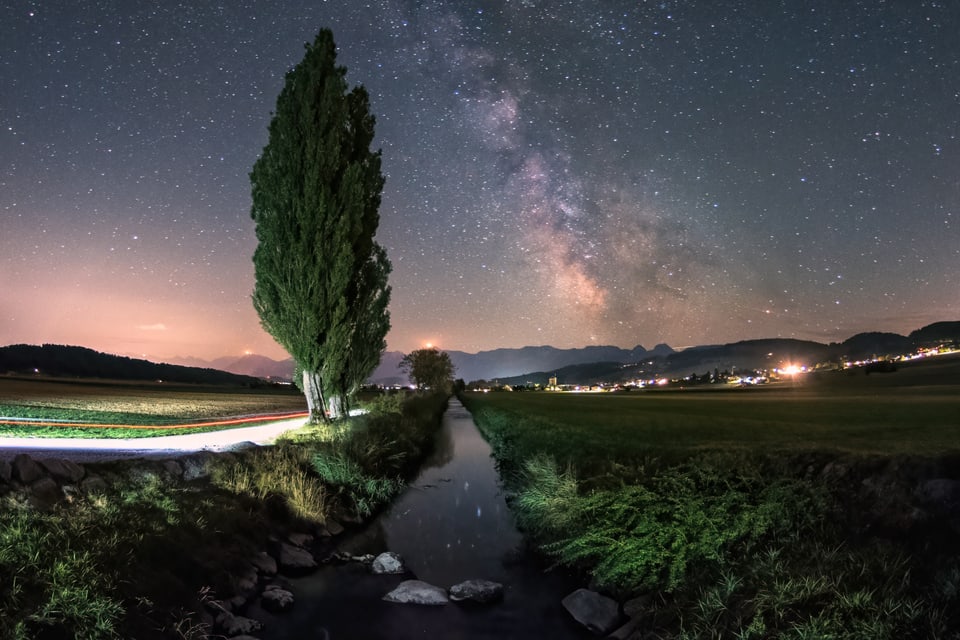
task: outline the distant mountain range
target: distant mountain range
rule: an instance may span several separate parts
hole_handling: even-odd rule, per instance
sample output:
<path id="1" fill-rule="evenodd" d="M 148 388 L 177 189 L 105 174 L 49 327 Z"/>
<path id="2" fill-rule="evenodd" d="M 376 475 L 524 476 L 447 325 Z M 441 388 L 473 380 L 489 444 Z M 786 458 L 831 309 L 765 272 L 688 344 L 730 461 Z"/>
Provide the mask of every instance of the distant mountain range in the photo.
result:
<path id="1" fill-rule="evenodd" d="M 501 384 L 546 384 L 550 377 L 556 376 L 560 384 L 588 384 L 596 382 L 616 382 L 662 376 L 679 377 L 692 374 L 701 375 L 716 370 L 729 372 L 770 369 L 791 364 L 810 366 L 822 363 L 838 363 L 844 360 L 853 361 L 905 354 L 920 348 L 946 344 L 960 345 L 960 322 L 940 322 L 919 329 L 906 336 L 893 333 L 871 332 L 858 334 L 840 343 L 821 344 L 817 342 L 792 339 L 759 339 L 721 345 L 699 346 L 673 352 L 663 356 L 648 355 L 639 360 L 628 362 L 621 360 L 575 364 L 551 370 L 540 370 L 498 379 Z"/>
<path id="2" fill-rule="evenodd" d="M 544 383 L 555 374 L 561 383 L 584 384 L 593 382 L 626 380 L 649 375 L 678 376 L 704 373 L 715 369 L 733 371 L 771 368 L 789 363 L 812 365 L 818 363 L 906 353 L 921 347 L 945 343 L 960 343 L 960 321 L 930 324 L 905 336 L 893 333 L 871 332 L 858 334 L 840 343 L 824 344 L 812 341 L 779 338 L 750 340 L 720 345 L 704 345 L 676 351 L 663 343 L 649 350 L 639 345 L 631 349 L 608 346 L 592 346 L 576 349 L 560 349 L 549 346 L 498 349 L 471 354 L 459 351 L 447 351 L 456 369 L 455 376 L 468 382 L 482 380 L 513 384 L 528 382 Z M 188 380 L 201 374 L 189 370 L 235 374 L 230 384 L 247 384 L 256 379 L 291 380 L 294 368 L 292 359 L 279 361 L 256 355 L 225 357 L 210 361 L 193 358 L 176 358 L 172 364 L 153 364 L 146 361 L 103 354 L 84 348 L 49 345 L 30 347 L 34 352 L 25 360 L 24 344 L 0 348 L 0 372 L 39 368 L 51 369 L 58 356 L 73 365 L 61 367 L 65 375 L 86 375 L 82 371 L 103 371 L 96 377 L 125 377 L 123 371 L 137 371 L 140 379 Z M 407 380 L 398 366 L 405 353 L 393 351 L 384 354 L 380 364 L 368 380 L 378 384 L 406 384 Z M 109 362 L 97 359 L 94 355 L 115 359 Z"/>
<path id="3" fill-rule="evenodd" d="M 841 343 L 824 344 L 812 341 L 776 338 L 743 341 L 729 344 L 696 346 L 677 352 L 665 343 L 648 350 L 639 345 L 629 349 L 610 346 L 590 346 L 582 348 L 563 349 L 547 346 L 496 349 L 473 354 L 454 350 L 447 351 L 456 369 L 456 376 L 466 381 L 486 380 L 513 383 L 528 381 L 544 383 L 555 374 L 561 380 L 574 384 L 582 384 L 594 381 L 636 377 L 642 372 L 669 376 L 720 370 L 769 368 L 787 360 L 810 364 L 846 358 L 857 359 L 875 355 L 903 353 L 923 345 L 960 339 L 960 322 L 936 322 L 905 336 L 893 333 L 872 332 L 858 334 Z M 178 359 L 178 363 L 218 368 L 240 374 L 288 380 L 293 372 L 293 360 L 276 361 L 262 356 L 247 355 L 209 361 Z M 380 364 L 370 377 L 371 382 L 379 384 L 406 384 L 408 380 L 398 368 L 404 352 L 389 351 L 384 354 Z"/>

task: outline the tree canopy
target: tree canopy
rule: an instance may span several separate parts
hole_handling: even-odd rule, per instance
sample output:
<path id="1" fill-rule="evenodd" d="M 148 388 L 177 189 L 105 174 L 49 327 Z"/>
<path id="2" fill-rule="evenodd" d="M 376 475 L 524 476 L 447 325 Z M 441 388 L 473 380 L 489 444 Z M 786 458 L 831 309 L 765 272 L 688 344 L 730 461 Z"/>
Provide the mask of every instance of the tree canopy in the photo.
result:
<path id="1" fill-rule="evenodd" d="M 252 300 L 263 326 L 296 361 L 310 410 L 316 418 L 325 418 L 329 409 L 335 415 L 348 407 L 350 396 L 376 367 L 386 346 L 385 337 L 390 325 L 388 275 L 391 267 L 385 251 L 374 239 L 378 226 L 383 179 L 380 152 L 369 150 L 374 136 L 374 117 L 370 114 L 368 94 L 361 86 L 348 90 L 345 67 L 336 65 L 336 48 L 331 30 L 323 29 L 307 47 L 303 60 L 287 74 L 269 128 L 269 140 L 250 174 L 253 204 L 251 210 L 258 242 L 253 258 L 256 282 Z"/>
<path id="2" fill-rule="evenodd" d="M 425 348 L 417 350 L 405 355 L 398 365 L 408 376 L 421 391 L 427 389 L 449 393 L 452 388 L 455 368 L 448 354 L 435 348 Z"/>

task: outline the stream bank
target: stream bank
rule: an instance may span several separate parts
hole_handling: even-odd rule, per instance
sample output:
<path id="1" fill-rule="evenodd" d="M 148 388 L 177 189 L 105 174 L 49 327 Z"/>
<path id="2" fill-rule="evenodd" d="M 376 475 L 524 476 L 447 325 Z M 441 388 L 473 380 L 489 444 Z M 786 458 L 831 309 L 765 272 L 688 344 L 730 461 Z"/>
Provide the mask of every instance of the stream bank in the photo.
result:
<path id="1" fill-rule="evenodd" d="M 451 399 L 433 451 L 417 477 L 386 511 L 356 531 L 336 541 L 336 552 L 357 556 L 392 551 L 402 556 L 407 571 L 400 575 L 373 575 L 364 563 L 326 564 L 310 575 L 285 580 L 298 602 L 290 611 L 275 615 L 258 608 L 246 614 L 264 622 L 261 640 L 284 640 L 308 637 L 391 639 L 434 637 L 483 639 L 547 637 L 562 640 L 590 637 L 564 610 L 560 601 L 579 586 L 573 576 L 560 572 L 546 572 L 536 557 L 528 553 L 504 499 L 489 445 L 483 440 L 470 415 L 456 399 Z M 467 579 L 488 579 L 505 585 L 502 602 L 486 605 L 455 603 L 432 607 L 384 602 L 381 598 L 405 580 L 415 578 L 446 589 Z"/>

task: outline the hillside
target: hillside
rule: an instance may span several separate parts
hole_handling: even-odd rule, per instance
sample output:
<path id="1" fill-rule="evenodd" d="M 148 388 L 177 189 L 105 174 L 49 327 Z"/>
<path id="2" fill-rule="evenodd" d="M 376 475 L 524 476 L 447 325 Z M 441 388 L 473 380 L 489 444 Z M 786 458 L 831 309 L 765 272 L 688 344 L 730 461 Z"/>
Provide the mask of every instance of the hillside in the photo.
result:
<path id="1" fill-rule="evenodd" d="M 45 344 L 40 346 L 20 344 L 0 347 L 0 373 L 62 377 L 74 377 L 142 381 L 153 381 L 162 380 L 166 382 L 231 386 L 259 386 L 263 382 L 256 377 L 240 375 L 210 368 L 200 368 L 150 362 L 145 360 L 107 354 L 83 347 Z"/>
<path id="2" fill-rule="evenodd" d="M 923 348 L 946 344 L 960 345 L 960 322 L 939 322 L 914 331 L 908 336 L 883 332 L 868 332 L 857 334 L 840 343 L 823 344 L 819 342 L 780 338 L 749 340 L 721 345 L 699 346 L 663 354 L 647 353 L 632 361 L 620 360 L 573 362 L 554 368 L 535 368 L 527 372 L 499 377 L 478 378 L 514 385 L 523 384 L 545 384 L 550 377 L 556 376 L 561 384 L 589 384 L 597 382 L 615 382 L 655 376 L 678 377 L 708 373 L 715 369 L 730 371 L 759 370 L 795 364 L 811 366 L 821 363 L 836 363 L 901 355 Z"/>
<path id="3" fill-rule="evenodd" d="M 748 340 L 728 344 L 696 346 L 677 351 L 661 343 L 649 350 L 639 345 L 630 349 L 608 346 L 563 349 L 547 346 L 496 349 L 473 354 L 454 350 L 447 350 L 455 367 L 455 376 L 469 382 L 482 380 L 516 384 L 531 382 L 543 384 L 554 375 L 566 384 L 587 384 L 600 381 L 612 382 L 654 375 L 671 376 L 701 375 L 706 372 L 763 369 L 793 363 L 811 364 L 897 355 L 940 344 L 960 344 L 960 320 L 934 323 L 913 331 L 907 336 L 885 332 L 866 332 L 855 335 L 840 343 L 824 344 L 812 341 L 780 338 Z M 32 373 L 35 368 L 52 375 L 227 384 L 242 385 L 259 384 L 262 379 L 290 381 L 294 367 L 292 359 L 279 361 L 259 355 L 231 356 L 205 361 L 194 358 L 178 358 L 178 364 L 157 364 L 142 360 L 104 354 L 82 347 L 14 345 L 0 348 L 0 372 Z M 368 379 L 371 383 L 389 385 L 409 383 L 398 366 L 404 352 L 388 351 L 383 354 L 380 364 Z"/>

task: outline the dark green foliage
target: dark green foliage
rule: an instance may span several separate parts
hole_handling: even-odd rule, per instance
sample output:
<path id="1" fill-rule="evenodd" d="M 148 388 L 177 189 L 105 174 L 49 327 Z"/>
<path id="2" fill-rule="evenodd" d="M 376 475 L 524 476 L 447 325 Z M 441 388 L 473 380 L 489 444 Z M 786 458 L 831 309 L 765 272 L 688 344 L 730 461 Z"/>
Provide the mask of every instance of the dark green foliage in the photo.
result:
<path id="1" fill-rule="evenodd" d="M 448 393 L 452 390 L 455 368 L 448 354 L 435 348 L 426 348 L 417 350 L 405 355 L 398 366 L 421 390 L 426 389 Z"/>
<path id="2" fill-rule="evenodd" d="M 361 516 L 367 516 L 387 502 L 404 488 L 405 480 L 416 472 L 422 459 L 430 449 L 436 428 L 440 423 L 446 404 L 446 398 L 438 393 L 424 396 L 410 396 L 397 412 L 372 413 L 353 420 L 348 428 L 329 440 L 313 444 L 312 467 L 347 508 L 351 509 Z"/>
<path id="3" fill-rule="evenodd" d="M 734 553 L 754 546 L 770 534 L 810 526 L 812 514 L 822 510 L 823 499 L 807 485 L 782 479 L 768 483 L 756 469 L 741 469 L 734 475 L 703 458 L 662 470 L 640 483 L 580 494 L 571 470 L 560 475 L 553 460 L 539 455 L 526 463 L 515 505 L 519 525 L 536 536 L 546 552 L 563 564 L 586 567 L 600 584 L 619 593 L 627 594 L 656 589 L 670 593 L 684 586 L 692 570 L 717 569 L 729 564 Z"/>
<path id="4" fill-rule="evenodd" d="M 336 50 L 331 31 L 323 29 L 306 49 L 303 61 L 287 74 L 270 127 L 270 138 L 251 174 L 253 204 L 252 213 L 259 243 L 253 258 L 257 279 L 252 300 L 265 329 L 292 355 L 300 369 L 307 373 L 306 395 L 312 411 L 320 416 L 326 408 L 325 396 L 339 395 L 338 409 L 346 409 L 347 399 L 374 369 L 385 346 L 385 335 L 389 328 L 387 275 L 391 269 L 384 250 L 373 240 L 379 223 L 380 196 L 384 182 L 380 169 L 380 153 L 369 151 L 375 132 L 367 94 L 361 86 L 348 91 L 344 67 L 335 66 Z"/>

